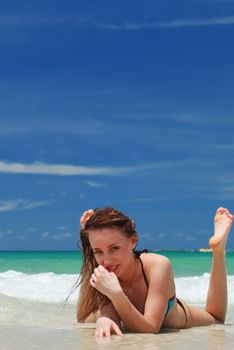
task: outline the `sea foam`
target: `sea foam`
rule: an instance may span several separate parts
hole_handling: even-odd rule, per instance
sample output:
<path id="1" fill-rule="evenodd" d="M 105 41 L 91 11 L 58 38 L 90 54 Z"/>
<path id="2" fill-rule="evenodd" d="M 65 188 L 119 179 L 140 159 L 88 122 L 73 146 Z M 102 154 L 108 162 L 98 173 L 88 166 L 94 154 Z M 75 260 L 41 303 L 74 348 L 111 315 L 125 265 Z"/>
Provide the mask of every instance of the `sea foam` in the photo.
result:
<path id="1" fill-rule="evenodd" d="M 20 272 L 9 270 L 0 274 L 0 294 L 15 298 L 38 302 L 59 303 L 63 303 L 69 295 L 79 276 L 78 275 L 64 274 L 56 274 L 52 272 L 46 273 L 31 274 L 27 274 Z M 78 290 L 76 290 L 69 298 L 68 302 L 73 303 L 77 300 Z"/>
<path id="2" fill-rule="evenodd" d="M 20 299 L 37 302 L 58 303 L 63 303 L 69 295 L 79 276 L 72 274 L 56 274 L 52 272 L 47 273 L 29 274 L 28 274 L 11 270 L 0 273 L 0 294 Z M 209 284 L 210 274 L 204 273 L 202 276 L 182 277 L 175 278 L 176 292 L 177 297 L 182 299 L 191 304 L 204 304 L 206 300 L 206 297 Z M 228 276 L 228 281 L 229 303 L 234 305 L 234 276 Z M 79 290 L 77 289 L 69 296 L 68 303 L 74 304 L 77 300 Z"/>

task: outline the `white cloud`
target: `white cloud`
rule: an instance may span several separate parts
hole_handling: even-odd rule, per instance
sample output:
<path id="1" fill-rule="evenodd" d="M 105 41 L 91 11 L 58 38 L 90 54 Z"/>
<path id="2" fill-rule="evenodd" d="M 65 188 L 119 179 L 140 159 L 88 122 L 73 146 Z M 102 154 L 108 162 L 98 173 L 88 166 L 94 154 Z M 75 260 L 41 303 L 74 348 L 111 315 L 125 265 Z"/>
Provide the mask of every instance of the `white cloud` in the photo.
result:
<path id="1" fill-rule="evenodd" d="M 227 25 L 234 24 L 234 16 L 229 16 L 227 17 L 214 18 L 204 19 L 198 19 L 182 20 L 178 20 L 167 22 L 161 23 L 158 25 L 162 28 L 184 27 L 198 26 L 202 26 L 221 25 Z"/>
<path id="2" fill-rule="evenodd" d="M 63 230 L 61 231 L 66 230 L 69 229 L 65 226 L 60 226 L 56 228 L 59 230 Z"/>
<path id="3" fill-rule="evenodd" d="M 63 197 L 67 197 L 68 193 L 67 192 L 63 192 L 59 194 Z"/>
<path id="4" fill-rule="evenodd" d="M 23 234 L 19 235 L 18 234 L 17 238 L 22 241 L 23 241 L 27 240 L 27 236 L 25 235 L 21 235 Z"/>
<path id="5" fill-rule="evenodd" d="M 56 234 L 51 235 L 48 231 L 46 231 L 41 234 L 41 239 L 48 239 L 50 238 L 55 240 L 62 241 L 70 238 L 71 236 L 72 238 L 72 233 L 68 232 L 69 231 L 64 232 L 60 232 Z M 58 228 L 57 226 L 57 230 L 62 231 L 67 230 L 67 227 L 63 226 L 59 226 Z"/>
<path id="6" fill-rule="evenodd" d="M 166 168 L 170 167 L 176 163 L 172 162 L 167 162 L 154 164 L 149 164 L 140 166 L 124 167 L 89 167 L 72 165 L 60 164 L 50 164 L 38 162 L 35 162 L 31 164 L 15 163 L 8 163 L 0 160 L 0 173 L 25 174 L 38 174 L 47 175 L 68 176 L 97 175 L 115 176 L 134 173 L 144 171 L 155 169 Z"/>
<path id="7" fill-rule="evenodd" d="M 177 235 L 176 233 L 176 237 L 180 238 L 186 236 L 182 233 L 178 233 Z"/>
<path id="8" fill-rule="evenodd" d="M 26 230 L 29 232 L 33 232 L 37 231 L 37 228 L 33 227 L 30 227 Z"/>
<path id="9" fill-rule="evenodd" d="M 168 21 L 160 22 L 158 21 L 154 22 L 146 21 L 139 23 L 131 21 L 126 21 L 121 24 L 110 23 L 106 23 L 98 21 L 93 21 L 86 17 L 81 17 L 72 14 L 60 16 L 46 16 L 38 14 L 33 16 L 33 14 L 29 15 L 14 13 L 10 14 L 2 13 L 0 16 L 0 27 L 4 28 L 8 28 L 44 26 L 70 24 L 83 27 L 83 26 L 87 27 L 90 26 L 97 27 L 103 29 L 118 31 L 132 31 L 148 29 L 169 28 L 185 27 L 198 26 L 223 25 L 229 25 L 234 24 L 234 16 L 230 16 L 216 17 L 203 19 L 199 18 L 191 19 L 180 19 Z M 100 92 L 106 94 L 106 89 Z M 226 0 L 222 0 L 223 3 Z"/>
<path id="10" fill-rule="evenodd" d="M 91 187 L 98 188 L 102 188 L 107 186 L 104 184 L 92 181 L 86 181 L 87 184 Z"/>
<path id="11" fill-rule="evenodd" d="M 43 239 L 47 239 L 49 236 L 49 232 L 45 232 L 41 234 L 41 238 Z"/>
<path id="12" fill-rule="evenodd" d="M 196 231 L 196 234 L 200 235 L 204 235 L 211 234 L 210 229 L 200 229 Z"/>
<path id="13" fill-rule="evenodd" d="M 139 237 L 142 239 L 148 239 L 152 236 L 148 233 L 142 233 L 144 234 L 139 234 Z"/>
<path id="14" fill-rule="evenodd" d="M 37 133 L 35 134 L 41 133 L 71 135 L 91 137 L 100 136 L 104 135 L 109 134 L 109 127 L 117 126 L 117 124 L 110 121 L 108 123 L 98 119 L 87 117 L 83 117 L 77 121 L 67 120 L 66 122 L 62 119 L 57 120 L 56 129 L 53 122 L 49 121 L 45 123 L 40 120 L 27 120 L 27 122 L 23 123 L 15 119 L 11 119 L 11 123 L 5 118 L 0 120 L 0 135 L 5 136 L 12 136 L 19 135 Z M 4 88 L 4 85 L 0 85 L 0 87 Z M 89 126 L 92 125 L 92 128 Z"/>
<path id="15" fill-rule="evenodd" d="M 70 238 L 71 236 L 72 238 L 72 234 L 68 232 L 63 232 L 65 233 L 61 233 L 53 235 L 53 239 L 58 240 L 65 240 Z"/>
<path id="16" fill-rule="evenodd" d="M 210 146 L 213 150 L 213 148 L 221 151 L 233 151 L 234 149 L 234 144 L 232 143 L 229 143 L 225 144 L 215 144 Z"/>
<path id="17" fill-rule="evenodd" d="M 18 210 L 26 210 L 31 209 L 49 204 L 53 202 L 43 201 L 32 201 L 20 199 L 14 199 L 16 200 L 12 200 L 0 201 L 0 212 L 4 212 Z"/>
<path id="18" fill-rule="evenodd" d="M 186 236 L 186 240 L 189 241 L 193 241 L 197 240 L 197 237 L 191 236 Z"/>
<path id="19" fill-rule="evenodd" d="M 139 237 L 140 241 L 143 240 L 151 241 L 151 242 L 155 241 L 156 238 L 154 234 L 147 232 L 139 234 Z"/>
<path id="20" fill-rule="evenodd" d="M 7 230 L 6 233 L 8 235 L 13 234 L 14 231 L 10 229 L 11 230 Z"/>
<path id="21" fill-rule="evenodd" d="M 7 236 L 11 236 L 9 235 L 13 234 L 13 230 L 8 230 L 6 231 L 0 230 L 0 238 L 6 237 Z"/>
<path id="22" fill-rule="evenodd" d="M 167 28 L 193 27 L 209 26 L 216 25 L 234 25 L 234 16 L 228 16 L 226 17 L 218 17 L 206 19 L 188 19 L 176 20 L 161 22 L 146 22 L 138 23 L 130 22 L 125 22 L 121 24 L 105 23 L 97 22 L 93 25 L 104 29 L 110 30 L 117 31 L 132 31 L 145 30 L 149 29 L 150 30 L 154 29 Z"/>
<path id="23" fill-rule="evenodd" d="M 161 239 L 165 237 L 167 235 L 165 233 L 161 233 L 156 236 L 160 239 Z"/>
<path id="24" fill-rule="evenodd" d="M 1 121 L 0 124 L 0 135 L 4 136 L 13 135 L 24 133 L 28 133 L 32 132 L 32 130 L 24 124 L 23 125 L 17 124 L 16 126 L 12 126 L 12 125 L 7 126 L 5 122 Z"/>

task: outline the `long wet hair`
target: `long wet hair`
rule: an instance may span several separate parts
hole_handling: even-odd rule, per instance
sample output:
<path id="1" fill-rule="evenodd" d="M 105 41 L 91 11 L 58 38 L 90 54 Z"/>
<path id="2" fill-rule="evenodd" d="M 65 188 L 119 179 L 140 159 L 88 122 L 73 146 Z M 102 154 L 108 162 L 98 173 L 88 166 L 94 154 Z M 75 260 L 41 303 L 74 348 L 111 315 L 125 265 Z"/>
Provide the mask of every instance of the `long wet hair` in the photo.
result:
<path id="1" fill-rule="evenodd" d="M 94 214 L 87 220 L 85 227 L 80 230 L 80 244 L 83 254 L 83 261 L 81 269 L 80 277 L 77 283 L 76 287 L 80 286 L 79 296 L 77 306 L 77 322 L 83 322 L 91 314 L 95 315 L 99 308 L 110 302 L 108 298 L 90 285 L 90 279 L 94 270 L 98 265 L 89 241 L 89 230 L 108 228 L 117 228 L 127 237 L 135 236 L 138 241 L 138 236 L 136 230 L 134 221 L 124 214 L 114 208 L 108 207 L 106 208 L 99 208 L 94 210 Z"/>

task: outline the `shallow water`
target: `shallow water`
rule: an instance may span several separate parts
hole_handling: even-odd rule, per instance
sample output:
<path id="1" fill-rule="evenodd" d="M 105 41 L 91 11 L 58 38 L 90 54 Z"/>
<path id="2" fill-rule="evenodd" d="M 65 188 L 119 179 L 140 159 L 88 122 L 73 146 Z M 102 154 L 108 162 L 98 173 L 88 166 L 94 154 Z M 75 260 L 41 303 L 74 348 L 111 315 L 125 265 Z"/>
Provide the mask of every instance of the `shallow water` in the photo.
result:
<path id="1" fill-rule="evenodd" d="M 76 302 L 78 295 L 78 290 L 73 294 L 64 307 L 65 300 L 78 277 L 77 268 L 80 263 L 80 255 L 60 252 L 44 254 L 44 253 L 25 253 L 15 254 L 9 253 L 8 255 L 0 254 L 1 269 L 0 276 L 0 350 L 10 350 L 21 349 L 25 350 L 40 349 L 46 350 L 75 349 L 120 349 L 196 349 L 200 348 L 212 350 L 225 349 L 232 349 L 234 341 L 234 273 L 233 254 L 228 256 L 228 270 L 230 274 L 228 278 L 229 303 L 226 324 L 195 328 L 187 330 L 163 330 L 159 335 L 145 334 L 138 334 L 126 333 L 123 337 L 113 336 L 109 339 L 95 338 L 94 333 L 94 325 L 77 325 L 76 320 Z M 194 305 L 204 307 L 209 280 L 209 268 L 211 259 L 209 255 L 201 253 L 195 255 L 191 252 L 171 252 L 169 254 L 176 271 L 175 278 L 177 296 Z"/>

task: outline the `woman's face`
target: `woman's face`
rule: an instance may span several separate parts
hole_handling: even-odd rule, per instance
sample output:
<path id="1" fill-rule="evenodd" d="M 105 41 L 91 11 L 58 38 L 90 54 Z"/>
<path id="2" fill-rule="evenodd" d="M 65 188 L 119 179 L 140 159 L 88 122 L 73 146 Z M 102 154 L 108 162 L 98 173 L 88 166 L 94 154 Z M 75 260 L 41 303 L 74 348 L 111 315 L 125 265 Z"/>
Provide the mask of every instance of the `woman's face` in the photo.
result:
<path id="1" fill-rule="evenodd" d="M 109 272 L 114 272 L 118 278 L 124 273 L 126 269 L 132 261 L 133 254 L 132 252 L 136 245 L 136 238 L 134 234 L 131 238 L 127 237 L 117 228 L 105 228 L 101 229 L 89 230 L 89 240 L 96 260 L 98 265 L 103 265 Z"/>

